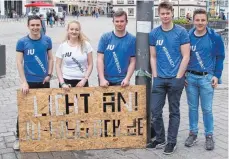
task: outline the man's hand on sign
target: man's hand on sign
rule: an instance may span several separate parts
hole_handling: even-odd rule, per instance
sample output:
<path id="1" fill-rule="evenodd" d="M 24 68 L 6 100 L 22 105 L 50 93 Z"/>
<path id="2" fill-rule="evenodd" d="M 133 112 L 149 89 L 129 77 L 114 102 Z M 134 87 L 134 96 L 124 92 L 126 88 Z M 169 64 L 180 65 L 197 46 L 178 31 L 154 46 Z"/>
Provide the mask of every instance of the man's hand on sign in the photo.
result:
<path id="1" fill-rule="evenodd" d="M 22 83 L 21 88 L 23 94 L 25 94 L 29 93 L 29 86 L 27 82 L 23 82 L 25 83 Z"/>
<path id="2" fill-rule="evenodd" d="M 100 86 L 104 87 L 108 87 L 109 86 L 109 82 L 105 79 L 101 79 L 103 80 L 100 80 Z"/>
<path id="3" fill-rule="evenodd" d="M 86 84 L 87 80 L 86 78 L 82 79 L 76 86 L 77 87 L 82 87 Z"/>
<path id="4" fill-rule="evenodd" d="M 126 79 L 123 79 L 122 83 L 121 81 L 121 86 L 124 87 L 129 86 L 129 80 L 125 78 Z"/>

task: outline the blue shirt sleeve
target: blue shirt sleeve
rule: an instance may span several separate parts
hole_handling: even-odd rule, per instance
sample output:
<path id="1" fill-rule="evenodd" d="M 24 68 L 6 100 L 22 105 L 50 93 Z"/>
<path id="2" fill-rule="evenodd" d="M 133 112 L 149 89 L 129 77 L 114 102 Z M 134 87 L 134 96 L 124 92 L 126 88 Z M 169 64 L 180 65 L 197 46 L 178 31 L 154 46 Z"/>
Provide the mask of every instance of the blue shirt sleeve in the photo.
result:
<path id="1" fill-rule="evenodd" d="M 216 57 L 215 67 L 214 76 L 218 77 L 216 78 L 221 78 L 222 73 L 223 69 L 223 62 L 225 58 L 225 52 L 224 43 L 221 36 L 217 35 L 215 41 L 216 39 L 216 46 L 212 46 L 215 47 Z"/>
<path id="2" fill-rule="evenodd" d="M 24 52 L 24 44 L 22 40 L 18 40 L 16 47 L 16 51 L 19 52 Z"/>
<path id="3" fill-rule="evenodd" d="M 48 50 L 51 50 L 52 48 L 52 42 L 51 38 L 48 37 Z"/>
<path id="4" fill-rule="evenodd" d="M 96 52 L 103 53 L 104 53 L 106 49 L 106 44 L 105 35 L 102 35 L 99 42 L 98 47 L 98 51 Z"/>
<path id="5" fill-rule="evenodd" d="M 155 46 L 156 45 L 156 41 L 154 35 L 154 31 L 152 30 L 149 34 L 149 45 L 151 46 Z"/>
<path id="6" fill-rule="evenodd" d="M 136 38 L 134 37 L 132 41 L 131 49 L 130 50 L 131 52 L 130 53 L 131 55 L 129 56 L 134 57 L 136 56 Z"/>
<path id="7" fill-rule="evenodd" d="M 180 36 L 180 45 L 184 45 L 185 44 L 190 43 L 189 35 L 187 31 L 184 29 L 182 29 Z"/>

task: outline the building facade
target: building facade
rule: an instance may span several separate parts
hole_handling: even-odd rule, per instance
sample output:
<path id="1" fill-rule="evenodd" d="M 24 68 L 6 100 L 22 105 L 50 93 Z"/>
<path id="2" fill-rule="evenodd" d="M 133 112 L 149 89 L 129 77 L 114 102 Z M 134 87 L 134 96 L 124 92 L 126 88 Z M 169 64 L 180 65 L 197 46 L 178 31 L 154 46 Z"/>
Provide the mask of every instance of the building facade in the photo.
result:
<path id="1" fill-rule="evenodd" d="M 8 18 L 12 18 L 13 14 L 14 13 L 15 13 L 20 16 L 26 14 L 28 11 L 29 13 L 30 8 L 26 8 L 25 5 L 31 3 L 37 2 L 37 0 L 0 0 L 0 15 L 10 17 Z M 42 2 L 51 3 L 52 5 L 53 1 L 51 0 L 42 0 Z"/>
<path id="2" fill-rule="evenodd" d="M 109 5 L 111 4 L 111 0 L 55 0 L 53 1 L 54 5 L 58 6 L 62 6 L 65 11 L 69 14 L 72 14 L 74 11 L 79 10 L 83 10 L 84 13 L 86 10 L 89 15 L 93 10 L 97 9 L 103 13 L 105 14 L 109 12 L 110 8 Z"/>
<path id="3" fill-rule="evenodd" d="M 173 4 L 174 12 L 174 18 L 183 17 L 185 17 L 188 12 L 192 17 L 192 15 L 193 11 L 198 8 L 201 8 L 206 9 L 206 1 L 194 0 L 168 0 Z M 113 0 L 113 11 L 122 10 L 126 11 L 129 18 L 136 18 L 136 11 L 137 13 L 136 6 L 136 0 Z M 158 18 L 158 4 L 163 1 L 161 0 L 154 0 L 154 6 L 153 11 L 154 9 L 153 16 L 154 18 Z"/>
<path id="4" fill-rule="evenodd" d="M 0 0 L 0 15 L 10 17 L 12 18 L 15 13 L 18 15 L 23 15 L 25 13 L 25 9 L 24 4 L 25 6 L 26 2 L 25 0 Z"/>

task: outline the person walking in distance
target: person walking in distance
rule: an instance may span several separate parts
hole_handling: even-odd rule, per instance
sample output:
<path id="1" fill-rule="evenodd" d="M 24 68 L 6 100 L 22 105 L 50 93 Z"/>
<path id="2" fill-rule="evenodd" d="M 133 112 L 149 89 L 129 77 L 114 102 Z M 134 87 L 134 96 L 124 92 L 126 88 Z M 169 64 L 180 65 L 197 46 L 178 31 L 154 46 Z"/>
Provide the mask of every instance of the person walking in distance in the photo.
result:
<path id="1" fill-rule="evenodd" d="M 152 116 L 151 127 L 153 127 L 156 133 L 156 140 L 155 140 L 148 144 L 147 148 L 165 148 L 163 153 L 168 155 L 173 153 L 176 149 L 177 137 L 180 121 L 180 98 L 184 87 L 185 81 L 184 75 L 189 61 L 190 55 L 190 42 L 188 34 L 186 30 L 182 27 L 178 25 L 173 24 L 172 20 L 173 14 L 173 6 L 168 2 L 161 2 L 158 7 L 158 12 L 160 19 L 162 23 L 159 27 L 155 28 L 151 31 L 149 35 L 150 53 L 150 60 L 152 72 L 153 79 L 152 94 L 152 108 L 151 106 Z M 169 123 L 168 130 L 167 141 L 166 143 L 164 124 L 162 116 L 163 108 L 165 104 L 166 96 L 168 96 L 169 114 Z"/>
<path id="2" fill-rule="evenodd" d="M 85 35 L 82 32 L 80 23 L 77 21 L 73 21 L 68 24 L 67 29 L 67 35 L 65 40 L 59 47 L 56 53 L 56 70 L 60 85 L 63 89 L 68 90 L 72 87 L 87 87 L 89 86 L 88 81 L 89 78 L 93 68 L 93 63 L 92 52 L 93 50 Z"/>
<path id="3" fill-rule="evenodd" d="M 17 68 L 19 73 L 21 84 L 21 90 L 23 94 L 25 94 L 29 93 L 29 89 L 38 88 L 49 88 L 50 86 L 50 80 L 52 76 L 53 68 L 52 44 L 51 38 L 41 33 L 42 22 L 39 16 L 35 15 L 28 17 L 28 24 L 29 34 L 26 36 L 18 40 L 16 47 L 17 55 Z M 13 146 L 14 150 L 19 150 L 19 131 L 18 120 L 16 130 L 17 134 L 16 136 L 16 140 Z"/>
<path id="4" fill-rule="evenodd" d="M 194 28 L 189 31 L 191 50 L 190 62 L 189 63 L 186 75 L 186 88 L 187 100 L 189 107 L 189 135 L 185 142 L 185 146 L 190 147 L 194 145 L 197 141 L 198 129 L 198 108 L 200 104 L 202 109 L 203 115 L 203 120 L 206 140 L 205 145 L 206 150 L 214 150 L 213 129 L 214 129 L 213 122 L 213 116 L 212 107 L 214 92 L 214 90 L 217 86 L 221 77 L 223 69 L 223 63 L 225 56 L 224 44 L 221 36 L 216 33 L 213 29 L 207 27 L 208 21 L 207 12 L 202 9 L 198 9 L 194 11 L 193 18 Z"/>
<path id="5" fill-rule="evenodd" d="M 135 69 L 136 58 L 135 57 L 135 51 L 136 45 L 135 47 L 136 40 L 135 36 L 132 35 L 126 31 L 126 26 L 128 22 L 126 12 L 122 11 L 118 11 L 114 13 L 113 19 L 113 23 L 115 27 L 115 30 L 107 33 L 103 34 L 99 41 L 97 59 L 97 67 L 99 78 L 99 85 L 105 87 L 117 85 L 126 86 L 130 85 L 129 84 L 130 79 Z"/>

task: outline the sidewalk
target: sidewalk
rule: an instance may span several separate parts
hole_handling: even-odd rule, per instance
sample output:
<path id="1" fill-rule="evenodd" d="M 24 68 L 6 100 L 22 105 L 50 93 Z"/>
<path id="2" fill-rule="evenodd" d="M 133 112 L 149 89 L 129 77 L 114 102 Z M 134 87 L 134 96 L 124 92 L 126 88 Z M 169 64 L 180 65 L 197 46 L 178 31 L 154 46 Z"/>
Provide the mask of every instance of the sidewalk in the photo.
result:
<path id="1" fill-rule="evenodd" d="M 196 146 L 188 148 L 183 145 L 188 135 L 188 108 L 185 91 L 183 91 L 181 102 L 181 120 L 178 137 L 177 148 L 176 152 L 172 155 L 168 156 L 162 154 L 163 150 L 141 149 L 119 149 L 99 150 L 77 151 L 59 152 L 37 153 L 21 153 L 12 149 L 12 146 L 15 139 L 15 130 L 17 114 L 17 106 L 16 91 L 19 87 L 19 80 L 16 68 L 16 54 L 15 49 L 17 40 L 21 37 L 26 35 L 27 31 L 26 22 L 18 23 L 12 23 L 0 22 L 1 29 L 0 30 L 0 43 L 6 45 L 7 53 L 7 76 L 0 78 L 0 159 L 21 159 L 19 158 L 28 159 L 168 159 L 222 159 L 228 157 L 228 79 L 228 57 L 226 58 L 224 67 L 223 80 L 224 84 L 220 85 L 215 91 L 213 108 L 215 124 L 215 129 L 214 133 L 215 141 L 215 149 L 212 151 L 206 151 L 204 148 L 204 143 L 205 141 L 203 128 L 202 113 L 200 109 L 199 124 L 199 130 L 200 128 L 198 139 Z M 79 21 L 81 22 L 84 33 L 88 36 L 94 50 L 93 59 L 94 57 L 94 67 L 93 72 L 89 80 L 91 86 L 97 86 L 97 74 L 95 65 L 96 61 L 96 53 L 98 41 L 102 33 L 112 29 L 112 19 L 103 17 L 97 19 L 89 17 L 80 17 Z M 53 39 L 53 52 L 54 54 L 57 48 L 64 38 L 66 29 L 63 27 L 56 27 L 52 28 L 47 28 L 48 35 Z M 165 105 L 163 114 L 165 125 L 167 130 L 169 116 L 168 109 L 168 104 Z M 130 18 L 128 25 L 128 31 L 135 34 L 135 20 Z M 57 88 L 57 80 L 53 79 L 51 82 L 51 86 Z M 134 84 L 134 77 L 131 82 Z M 14 28 L 16 24 L 17 29 Z"/>

